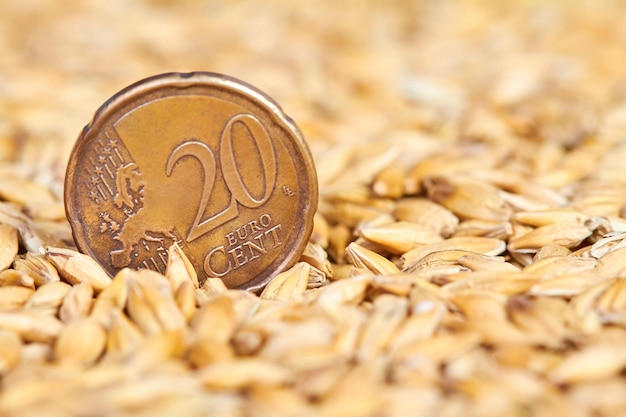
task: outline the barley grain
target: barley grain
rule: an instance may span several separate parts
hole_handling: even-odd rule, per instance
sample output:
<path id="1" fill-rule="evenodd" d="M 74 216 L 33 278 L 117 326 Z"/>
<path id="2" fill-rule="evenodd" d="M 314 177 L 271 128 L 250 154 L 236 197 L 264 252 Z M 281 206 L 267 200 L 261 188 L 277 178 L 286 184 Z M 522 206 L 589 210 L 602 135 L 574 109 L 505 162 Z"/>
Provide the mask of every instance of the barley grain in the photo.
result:
<path id="1" fill-rule="evenodd" d="M 72 284 L 76 284 L 87 280 L 96 292 L 101 291 L 111 283 L 111 279 L 98 263 L 90 257 L 68 249 L 47 247 L 44 253 L 48 260 L 53 263 L 65 280 Z"/>
<path id="2" fill-rule="evenodd" d="M 332 277 L 332 270 L 331 265 L 328 259 L 328 255 L 321 245 L 312 243 L 309 243 L 305 248 L 304 252 L 301 256 L 300 261 L 309 263 L 313 267 L 315 268 L 326 277 Z"/>
<path id="3" fill-rule="evenodd" d="M 568 357 L 557 367 L 549 374 L 549 378 L 557 383 L 570 383 L 599 380 L 617 374 L 626 364 L 626 353 L 621 349 L 616 346 L 592 346 L 575 353 Z"/>
<path id="4" fill-rule="evenodd" d="M 373 272 L 376 274 L 391 274 L 399 272 L 398 268 L 391 262 L 387 259 L 376 253 L 360 246 L 353 242 L 346 248 L 346 252 L 352 264 L 359 268 Z"/>
<path id="5" fill-rule="evenodd" d="M 40 255 L 34 255 L 29 253 L 22 257 L 18 257 L 15 261 L 15 270 L 29 274 L 32 278 L 37 286 L 45 285 L 43 284 L 60 280 L 57 269 L 44 257 Z"/>
<path id="6" fill-rule="evenodd" d="M 18 239 L 17 230 L 9 225 L 4 224 L 0 224 L 0 271 L 1 271 L 7 268 L 12 264 L 14 259 L 18 252 Z"/>
<path id="7" fill-rule="evenodd" d="M 34 292 L 25 305 L 26 308 L 40 310 L 50 309 L 56 313 L 56 311 L 63 301 L 63 300 L 72 287 L 66 283 L 58 281 L 53 281 L 41 286 Z"/>
<path id="8" fill-rule="evenodd" d="M 10 311 L 15 310 L 25 305 L 33 294 L 34 290 L 30 288 L 19 286 L 10 285 L 12 286 L 6 286 L 0 287 L 0 311 Z"/>
<path id="9" fill-rule="evenodd" d="M 358 232 L 366 239 L 379 245 L 390 252 L 396 254 L 402 254 L 420 246 L 437 242 L 442 240 L 441 236 L 428 228 L 417 224 L 402 221 L 376 227 L 374 226 L 361 227 Z"/>
<path id="10" fill-rule="evenodd" d="M 547 225 L 557 223 L 577 223 L 584 224 L 588 217 L 582 213 L 569 208 L 560 208 L 558 209 L 527 211 L 521 211 L 514 214 L 513 219 L 521 223 L 536 227 L 546 226 Z"/>
<path id="11" fill-rule="evenodd" d="M 184 282 L 179 286 L 174 295 L 175 301 L 177 306 L 181 312 L 187 323 L 194 317 L 196 311 L 195 289 L 192 281 L 187 281 L 189 282 Z"/>
<path id="12" fill-rule="evenodd" d="M 459 224 L 459 220 L 452 212 L 440 205 L 426 199 L 414 198 L 405 198 L 397 201 L 394 212 L 394 216 L 400 221 L 405 221 L 414 223 L 425 227 L 444 237 L 448 237 L 455 232 Z"/>
<path id="13" fill-rule="evenodd" d="M 585 239 L 591 235 L 591 231 L 585 226 L 579 223 L 563 222 L 565 223 L 552 223 L 548 225 L 539 227 L 523 235 L 510 240 L 507 248 L 512 251 L 534 251 L 548 244 L 555 244 L 570 248 L 576 247 Z"/>
<path id="14" fill-rule="evenodd" d="M 61 322 L 53 316 L 45 314 L 41 314 L 33 311 L 23 311 L 0 312 L 0 329 L 16 332 L 26 341 L 50 343 L 57 337 L 62 330 L 63 326 Z"/>
<path id="15" fill-rule="evenodd" d="M 496 221 L 472 219 L 470 220 L 466 220 L 460 223 L 453 236 L 456 237 L 465 237 L 469 236 L 493 238 L 504 240 L 508 239 L 512 235 L 513 231 L 511 223 L 507 221 Z"/>
<path id="16" fill-rule="evenodd" d="M 86 319 L 67 324 L 60 333 L 55 343 L 54 350 L 55 359 L 63 363 L 70 363 L 82 365 L 86 365 L 92 363 L 100 356 L 104 349 L 106 342 L 107 336 L 103 328 L 96 322 L 92 320 Z"/>
<path id="17" fill-rule="evenodd" d="M 19 362 L 21 358 L 22 341 L 19 335 L 12 331 L 0 330 L 0 375 L 4 376 L 10 372 Z"/>
<path id="18" fill-rule="evenodd" d="M 415 265 L 428 255 L 438 252 L 449 251 L 462 251 L 466 253 L 457 252 L 461 256 L 471 253 L 476 253 L 493 256 L 498 255 L 504 251 L 506 247 L 506 243 L 498 239 L 478 237 L 455 237 L 440 242 L 422 246 L 405 253 L 402 257 L 404 271 L 409 271 L 413 269 Z"/>
<path id="19" fill-rule="evenodd" d="M 626 107 L 623 96 L 626 33 L 621 22 L 626 6 L 617 0 L 599 7 L 591 2 L 446 2 L 443 7 L 422 1 L 367 2 L 355 8 L 344 2 L 318 1 L 313 8 L 282 0 L 255 7 L 245 0 L 213 12 L 194 0 L 179 2 L 83 2 L 78 9 L 61 2 L 0 0 L 0 54 L 4 68 L 0 87 L 0 415 L 19 417 L 132 416 L 136 417 L 203 416 L 401 417 L 438 416 L 621 416 L 625 407 L 626 295 Z M 186 258 L 202 261 L 197 242 L 182 240 L 168 248 L 166 274 L 122 269 L 112 280 L 88 255 L 77 253 L 63 204 L 65 165 L 77 131 L 104 99 L 134 78 L 170 67 L 204 67 L 208 61 L 215 70 L 250 81 L 276 98 L 299 126 L 314 156 L 321 190 L 309 245 L 293 268 L 283 272 L 259 295 L 227 288 L 220 278 L 203 279 Z M 151 184 L 133 191 L 135 208 L 117 207 L 111 201 L 121 184 L 114 181 L 118 169 L 132 160 L 163 175 L 162 188 L 172 180 L 161 170 L 170 148 L 142 154 L 123 147 L 130 132 L 123 121 L 112 132 L 103 132 L 88 164 L 103 171 L 81 186 L 87 203 L 121 225 L 146 203 Z M 218 162 L 213 185 L 201 222 L 220 213 L 231 200 Z M 258 142 L 242 124 L 231 131 L 235 156 L 254 156 Z M 173 141 L 206 141 L 219 163 L 219 133 L 208 123 L 206 132 L 187 132 Z M 287 210 L 300 195 L 293 184 L 276 184 L 271 195 Z M 151 231 L 133 241 L 132 254 L 153 250 L 152 238 L 169 244 L 169 237 Z M 185 188 L 181 202 L 193 212 L 202 198 L 202 189 Z M 95 230 L 91 238 L 121 249 L 116 230 Z M 272 178 L 242 178 L 253 199 Z M 249 208 L 237 202 L 238 217 L 228 228 L 248 223 Z M 192 220 L 180 217 L 172 230 L 184 237 Z M 290 145 L 278 137 L 271 137 L 276 156 Z M 271 153 L 252 163 L 261 167 L 272 161 Z M 278 169 L 300 171 L 299 160 Z M 93 62 L 115 62 L 94 72 Z M 202 168 L 190 158 L 190 170 Z M 116 26 L 104 21 L 115 14 Z"/>
<path id="20" fill-rule="evenodd" d="M 382 295 L 375 300 L 374 305 L 374 311 L 370 316 L 362 331 L 361 338 L 356 351 L 356 359 L 362 361 L 367 361 L 379 356 L 386 348 L 392 335 L 396 329 L 405 318 L 408 310 L 408 300 L 391 295 Z"/>
<path id="21" fill-rule="evenodd" d="M 504 257 L 496 256 L 489 256 L 480 254 L 468 253 L 458 258 L 457 261 L 460 265 L 465 267 L 473 271 L 490 271 L 515 272 L 519 272 L 520 270 L 517 266 L 505 261 Z"/>
<path id="22" fill-rule="evenodd" d="M 107 321 L 109 322 L 107 344 L 107 352 L 118 352 L 124 355 L 128 355 L 137 349 L 144 337 L 139 327 L 118 309 L 112 309 L 110 312 L 110 316 Z"/>
<path id="23" fill-rule="evenodd" d="M 82 282 L 82 283 L 72 286 L 65 295 L 59 310 L 59 318 L 65 323 L 69 323 L 87 316 L 88 315 L 93 304 L 93 289 L 88 282 Z"/>
<path id="24" fill-rule="evenodd" d="M 193 266 L 187 257 L 176 242 L 168 250 L 167 264 L 165 274 L 170 281 L 173 290 L 176 291 L 182 283 L 190 281 L 196 289 L 199 286 L 197 274 Z"/>
<path id="25" fill-rule="evenodd" d="M 509 220 L 513 212 L 510 206 L 502 197 L 503 194 L 496 188 L 486 183 L 465 178 L 451 177 L 432 177 L 427 181 L 426 185 L 430 199 L 444 206 L 462 219 L 473 219 L 493 221 L 505 221 Z"/>
<path id="26" fill-rule="evenodd" d="M 248 358 L 250 359 L 240 359 L 236 361 L 224 361 L 209 365 L 201 369 L 199 377 L 202 382 L 207 388 L 228 389 L 238 389 L 260 385 L 267 385 L 271 386 L 288 384 L 293 378 L 291 372 L 287 369 L 262 359 Z"/>

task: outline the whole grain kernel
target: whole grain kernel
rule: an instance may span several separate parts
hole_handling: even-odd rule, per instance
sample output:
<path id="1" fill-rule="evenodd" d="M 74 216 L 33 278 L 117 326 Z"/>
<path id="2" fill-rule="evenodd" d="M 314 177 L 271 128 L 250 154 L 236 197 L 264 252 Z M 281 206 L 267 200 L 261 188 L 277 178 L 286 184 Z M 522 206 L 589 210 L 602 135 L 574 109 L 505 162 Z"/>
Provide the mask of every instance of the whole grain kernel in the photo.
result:
<path id="1" fill-rule="evenodd" d="M 262 8 L 247 2 L 208 7 L 191 1 L 87 2 L 69 9 L 64 2 L 2 2 L 0 48 L 0 347 L 0 416 L 23 416 L 295 416 L 356 417 L 367 416 L 621 416 L 626 408 L 624 373 L 626 366 L 626 108 L 623 91 L 626 33 L 623 28 L 626 3 L 516 1 L 431 3 L 415 1 L 370 2 L 354 8 L 346 2 L 317 1 L 313 7 L 285 0 L 266 2 Z M 154 113 L 134 128 L 131 119 L 152 106 L 144 106 L 103 130 L 98 118 L 88 128 L 95 148 L 68 177 L 66 166 L 78 132 L 98 105 L 140 73 L 157 74 L 167 67 L 208 68 L 206 64 L 263 87 L 299 125 L 317 168 L 318 193 L 306 207 L 295 202 L 312 195 L 299 187 L 309 164 L 291 156 L 294 143 L 277 145 L 275 133 L 293 122 L 235 100 L 223 114 L 225 101 L 216 83 L 211 105 Z M 249 262 L 237 268 L 242 282 L 256 277 L 260 260 L 291 240 L 302 249 L 285 263 L 263 270 L 275 280 L 253 292 L 230 288 L 218 261 L 242 243 Z M 66 192 L 89 206 L 92 214 L 70 220 L 93 231 L 89 240 L 79 245 L 64 212 Z M 129 237 L 128 232 L 157 208 L 174 211 L 175 224 L 145 223 L 146 233 Z M 208 99 L 193 89 L 197 74 L 180 79 L 179 90 L 196 104 Z M 256 239 L 268 215 L 281 226 L 277 249 L 270 235 Z M 245 231 L 250 235 L 231 247 L 225 245 Z M 217 248 L 206 269 L 202 253 Z M 175 182 L 176 199 L 162 197 Z M 296 223 L 312 217 L 311 230 Z M 114 104 L 100 110 L 116 117 Z M 267 138 L 260 128 L 273 120 Z M 204 247 L 204 236 L 218 243 Z M 97 260 L 120 267 L 105 269 Z M 168 146 L 152 146 L 165 137 Z M 167 99 L 149 102 L 164 107 Z"/>

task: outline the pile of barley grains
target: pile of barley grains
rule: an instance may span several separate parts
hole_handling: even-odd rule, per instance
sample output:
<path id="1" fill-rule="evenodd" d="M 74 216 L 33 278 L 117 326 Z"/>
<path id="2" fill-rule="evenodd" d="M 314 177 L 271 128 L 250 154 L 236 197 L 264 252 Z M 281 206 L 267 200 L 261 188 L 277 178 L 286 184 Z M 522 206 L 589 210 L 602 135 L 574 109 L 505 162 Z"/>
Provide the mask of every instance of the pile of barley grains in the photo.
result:
<path id="1" fill-rule="evenodd" d="M 623 1 L 444 0 L 440 1 L 255 1 L 71 0 L 61 2 L 0 0 L 0 361 L 0 415 L 20 417 L 122 416 L 351 417 L 488 416 L 623 416 L 626 412 L 626 47 Z M 167 273 L 124 271 L 110 279 L 93 259 L 76 252 L 62 204 L 64 167 L 75 138 L 100 104 L 125 85 L 156 73 L 191 70 L 219 71 L 252 83 L 276 99 L 302 129 L 313 151 L 320 181 L 320 203 L 311 240 L 300 262 L 274 279 L 260 295 L 225 288 L 217 278 L 200 283 L 179 247 L 170 248 Z"/>

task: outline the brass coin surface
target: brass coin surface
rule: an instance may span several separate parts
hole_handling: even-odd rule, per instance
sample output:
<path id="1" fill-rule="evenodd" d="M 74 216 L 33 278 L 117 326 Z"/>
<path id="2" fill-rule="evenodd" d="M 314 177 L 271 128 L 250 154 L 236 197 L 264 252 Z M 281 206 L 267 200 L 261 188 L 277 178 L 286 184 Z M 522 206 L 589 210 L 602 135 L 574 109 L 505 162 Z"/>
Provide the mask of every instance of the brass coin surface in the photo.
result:
<path id="1" fill-rule="evenodd" d="M 201 281 L 209 277 L 221 278 L 229 288 L 258 290 L 274 276 L 297 261 L 309 240 L 318 199 L 317 179 L 312 157 L 303 137 L 295 124 L 270 97 L 240 80 L 216 73 L 197 72 L 163 74 L 140 81 L 117 93 L 97 111 L 91 123 L 84 128 L 70 155 L 65 182 L 65 208 L 78 249 L 94 257 L 112 275 L 122 268 L 144 268 L 165 272 L 168 248 L 176 241 L 193 264 Z"/>

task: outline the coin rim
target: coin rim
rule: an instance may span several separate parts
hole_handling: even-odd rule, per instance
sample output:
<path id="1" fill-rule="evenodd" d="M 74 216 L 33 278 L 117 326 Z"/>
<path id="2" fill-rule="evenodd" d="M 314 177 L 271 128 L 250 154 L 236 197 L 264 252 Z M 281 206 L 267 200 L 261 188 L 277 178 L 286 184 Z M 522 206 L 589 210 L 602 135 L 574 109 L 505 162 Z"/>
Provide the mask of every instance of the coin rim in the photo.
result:
<path id="1" fill-rule="evenodd" d="M 300 209 L 304 217 L 304 230 L 299 239 L 295 239 L 296 247 L 290 249 L 288 255 L 265 277 L 255 277 L 236 288 L 257 291 L 262 289 L 271 279 L 297 262 L 304 250 L 312 233 L 314 216 L 318 206 L 319 188 L 313 157 L 304 137 L 294 121 L 282 109 L 276 101 L 256 87 L 234 77 L 214 72 L 196 71 L 187 73 L 179 72 L 171 72 L 155 75 L 138 81 L 124 88 L 103 103 L 96 111 L 92 119 L 81 131 L 70 153 L 66 171 L 64 189 L 64 203 L 66 215 L 71 227 L 73 238 L 79 250 L 89 255 L 100 263 L 91 250 L 84 236 L 86 229 L 77 215 L 75 204 L 71 197 L 78 160 L 77 155 L 87 143 L 86 137 L 90 131 L 107 122 L 113 113 L 136 95 L 141 95 L 165 87 L 178 87 L 183 88 L 198 85 L 227 89 L 240 94 L 256 102 L 270 111 L 275 122 L 290 134 L 301 154 L 305 166 L 306 176 L 309 180 L 309 197 Z M 108 269 L 102 268 L 109 274 Z"/>

